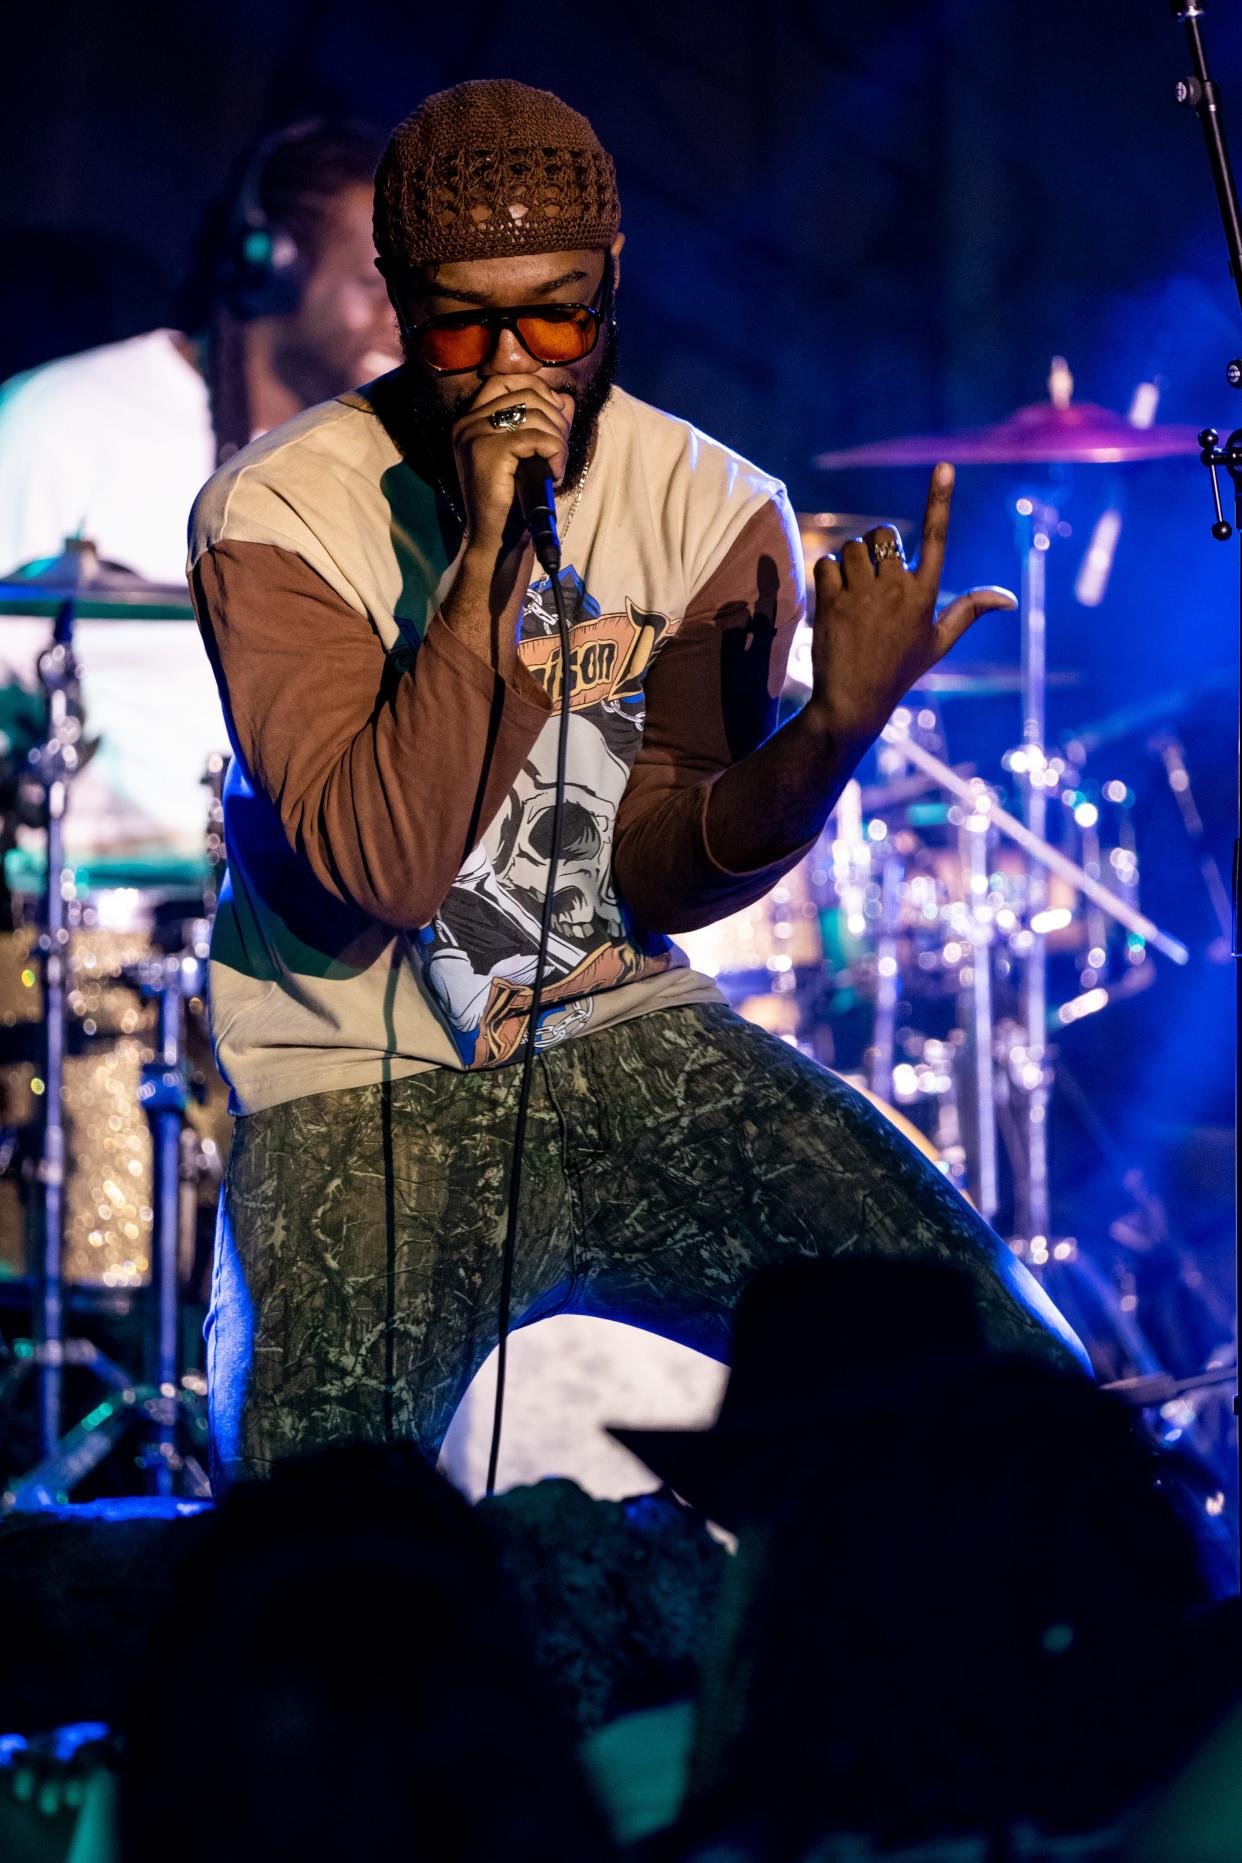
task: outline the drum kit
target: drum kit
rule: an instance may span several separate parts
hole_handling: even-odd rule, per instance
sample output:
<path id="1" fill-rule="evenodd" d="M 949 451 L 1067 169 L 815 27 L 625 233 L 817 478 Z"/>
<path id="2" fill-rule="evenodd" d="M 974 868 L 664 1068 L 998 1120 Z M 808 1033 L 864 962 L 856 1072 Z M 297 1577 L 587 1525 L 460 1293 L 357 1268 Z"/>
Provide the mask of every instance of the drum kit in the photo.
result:
<path id="1" fill-rule="evenodd" d="M 219 861 L 223 755 L 212 759 L 205 774 L 205 850 L 195 872 L 176 862 L 89 872 L 68 858 L 64 833 L 75 784 L 90 757 L 74 633 L 76 622 L 190 621 L 192 613 L 185 587 L 157 585 L 99 558 L 93 544 L 78 538 L 58 557 L 28 565 L 0 582 L 0 616 L 43 617 L 51 624 L 36 666 L 43 723 L 13 782 L 12 821 L 35 827 L 42 868 L 38 890 L 7 897 L 9 929 L 0 933 L 0 1289 L 29 1298 L 34 1337 L 12 1343 L 0 1368 L 0 1415 L 7 1419 L 27 1378 L 38 1386 L 38 1455 L 21 1476 L 10 1469 L 0 1508 L 33 1507 L 61 1500 L 128 1432 L 140 1433 L 138 1460 L 154 1492 L 209 1493 L 200 1453 L 206 1436 L 202 1378 L 180 1375 L 183 1292 L 203 1275 L 198 1242 L 214 1203 L 229 1126 L 222 1085 L 211 1066 L 204 1013 L 208 935 Z M 143 1369 L 137 1377 L 89 1339 L 66 1336 L 66 1310 L 127 1312 L 135 1297 L 144 1307 Z M 81 1420 L 64 1432 L 64 1377 L 69 1367 L 88 1375 L 103 1391 Z"/>
<path id="2" fill-rule="evenodd" d="M 1090 1265 L 1074 1237 L 1054 1234 L 1048 1132 L 1059 1031 L 1153 981 L 1153 952 L 1184 965 L 1188 950 L 1141 912 L 1133 794 L 1115 773 L 1094 767 L 1107 728 L 1054 748 L 1047 743 L 1047 690 L 1069 676 L 1049 670 L 1046 565 L 1062 527 L 1052 492 L 1014 501 L 1022 558 L 1019 664 L 932 670 L 895 712 L 878 747 L 875 781 L 849 783 L 818 845 L 761 903 L 680 942 L 742 1013 L 847 1075 L 939 1164 L 1039 1276 Z M 189 621 L 185 589 L 152 585 L 75 539 L 59 558 L 26 566 L 0 581 L 0 617 L 40 617 L 49 624 L 37 667 L 41 728 L 0 799 L 4 851 L 23 821 L 42 855 L 38 883 L 0 900 L 0 1295 L 32 1311 L 31 1335 L 0 1350 L 0 1426 L 28 1378 L 38 1390 L 38 1458 L 23 1475 L 9 1469 L 0 1508 L 41 1506 L 62 1497 L 134 1429 L 145 1481 L 157 1491 L 205 1494 L 203 1379 L 183 1371 L 178 1335 L 187 1291 L 202 1284 L 230 1120 L 210 1055 L 204 1013 L 207 938 L 224 859 L 221 799 L 225 757 L 213 756 L 206 771 L 203 856 L 196 862 L 94 874 L 67 856 L 64 830 L 76 783 L 90 756 L 74 631 L 76 622 Z M 1055 467 L 1199 453 L 1194 432 L 1092 407 L 1073 404 L 1066 365 L 1055 363 L 1047 401 L 973 432 L 902 437 L 820 457 L 823 468 L 959 463 Z M 948 718 L 979 699 L 1017 698 L 1021 724 L 992 781 L 950 760 Z M 109 1303 L 136 1303 L 144 1319 L 144 1372 L 137 1378 L 91 1341 L 66 1335 L 66 1315 Z M 883 519 L 821 511 L 800 520 L 808 563 Z M 103 1395 L 65 1432 L 64 1374 L 72 1366 L 99 1382 Z M 1123 1302 L 1113 1306 L 1130 1370 L 1160 1374 Z M 784 708 L 800 705 L 809 684 L 809 628 L 792 654 Z"/>
<path id="3" fill-rule="evenodd" d="M 1074 676 L 1050 668 L 1047 558 L 1068 530 L 1057 508 L 1054 470 L 1101 464 L 1200 454 L 1195 429 L 1153 424 L 1155 391 L 1139 392 L 1129 418 L 1072 400 L 1070 371 L 1058 357 L 1049 378 L 1049 398 L 994 425 L 956 433 L 905 436 L 819 456 L 823 469 L 958 463 L 1024 468 L 1028 486 L 1009 503 L 1021 557 L 1019 660 L 1014 666 L 939 667 L 896 710 L 878 746 L 875 779 L 848 784 L 819 843 L 766 899 L 733 918 L 681 939 L 694 967 L 712 974 L 736 1009 L 850 1078 L 913 1138 L 996 1226 L 1074 1321 L 1111 1335 L 1099 1357 L 1108 1371 L 1155 1375 L 1160 1369 L 1134 1316 L 1132 1290 L 1111 1289 L 1078 1238 L 1055 1230 L 1048 1123 L 1062 1031 L 1156 981 L 1156 956 L 1184 966 L 1188 949 L 1140 909 L 1134 793 L 1104 760 L 1115 733 L 1107 727 L 1048 742 L 1048 690 Z M 947 743 L 974 704 L 1007 696 L 1019 703 L 1011 745 L 990 777 L 952 763 Z M 823 511 L 799 518 L 807 562 L 884 519 Z M 796 708 L 809 688 L 809 628 L 805 628 L 791 655 L 786 705 Z M 1174 794 L 1189 792 L 1189 777 L 1165 762 Z M 1047 468 L 1048 488 L 1030 490 L 1035 468 Z M 1167 697 L 1147 723 L 1168 715 Z"/>

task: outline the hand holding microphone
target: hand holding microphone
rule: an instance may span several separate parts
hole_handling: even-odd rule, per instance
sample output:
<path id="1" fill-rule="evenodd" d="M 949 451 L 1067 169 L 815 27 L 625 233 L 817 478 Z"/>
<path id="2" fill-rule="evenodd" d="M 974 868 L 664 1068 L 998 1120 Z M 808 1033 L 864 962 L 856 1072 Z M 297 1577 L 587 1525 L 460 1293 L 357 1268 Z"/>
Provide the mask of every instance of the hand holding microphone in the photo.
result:
<path id="1" fill-rule="evenodd" d="M 573 405 L 571 396 L 554 394 L 536 374 L 508 374 L 488 379 L 453 428 L 452 441 L 464 509 L 466 537 L 453 584 L 440 610 L 451 631 L 520 691 L 544 704 L 542 692 L 523 670 L 516 650 L 523 603 L 531 574 L 526 512 L 539 535 L 540 563 L 556 562 L 554 490 L 565 473 Z"/>
<path id="2" fill-rule="evenodd" d="M 550 466 L 545 459 L 537 455 L 530 455 L 518 461 L 515 473 L 515 493 L 524 524 L 532 542 L 537 560 L 549 575 L 556 576 L 560 571 L 561 557 L 555 503 L 555 489 Z"/>
<path id="3" fill-rule="evenodd" d="M 511 522 L 516 499 L 525 526 L 530 526 L 541 564 L 556 550 L 554 492 L 565 472 L 573 405 L 570 397 L 554 394 L 536 374 L 489 378 L 453 430 L 453 443 L 464 504 L 470 549 L 491 553 L 493 560 L 513 548 L 515 540 Z"/>

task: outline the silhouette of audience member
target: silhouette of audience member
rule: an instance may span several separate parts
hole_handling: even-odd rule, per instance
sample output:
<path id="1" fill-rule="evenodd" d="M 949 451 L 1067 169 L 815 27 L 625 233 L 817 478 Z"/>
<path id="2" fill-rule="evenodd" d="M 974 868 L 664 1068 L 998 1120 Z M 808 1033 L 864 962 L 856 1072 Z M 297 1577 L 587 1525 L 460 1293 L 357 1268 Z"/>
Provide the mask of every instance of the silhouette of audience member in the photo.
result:
<path id="1" fill-rule="evenodd" d="M 1161 1483 L 1163 1466 L 1126 1413 L 1086 1381 L 1031 1363 L 986 1357 L 952 1272 L 904 1263 L 806 1263 L 758 1276 L 739 1308 L 731 1379 L 717 1424 L 707 1432 L 616 1432 L 682 1492 L 738 1531 L 738 1552 L 726 1576 L 700 1705 L 683 1827 L 661 1855 L 781 1861 L 812 1857 L 836 1832 L 888 1847 L 969 1832 L 1002 1841 L 1018 1826 L 1085 1833 L 1108 1825 L 1173 1766 L 1221 1700 L 1184 1701 L 1189 1615 L 1207 1603 L 1195 1542 Z"/>
<path id="2" fill-rule="evenodd" d="M 623 1715 L 689 1699 L 698 1693 L 702 1649 L 728 1556 L 697 1515 L 666 1494 L 641 1494 L 623 1502 L 594 1498 L 567 1479 L 546 1479 L 534 1485 L 512 1489 L 480 1504 L 480 1514 L 495 1538 L 503 1570 L 518 1601 L 522 1620 L 537 1641 L 536 1662 L 569 1723 L 585 1735 Z"/>
<path id="3" fill-rule="evenodd" d="M 809 1460 L 817 1457 L 828 1434 L 850 1428 L 899 1382 L 984 1358 L 983 1322 L 966 1277 L 936 1263 L 879 1258 L 809 1259 L 780 1263 L 753 1276 L 734 1313 L 729 1377 L 716 1421 L 707 1429 L 654 1429 L 614 1426 L 609 1432 L 682 1496 L 730 1531 L 759 1518 L 805 1486 Z"/>
<path id="4" fill-rule="evenodd" d="M 605 1824 L 579 1769 L 568 1732 L 540 1685 L 481 1521 L 413 1450 L 358 1445 L 275 1467 L 270 1483 L 233 1489 L 178 1574 L 175 1603 L 155 1628 L 125 1728 L 121 1818 L 124 1863 L 252 1863 L 339 1863 L 340 1858 L 435 1858 L 437 1863 L 477 1863 L 501 1857 L 523 1863 L 585 1863 L 613 1855 Z"/>

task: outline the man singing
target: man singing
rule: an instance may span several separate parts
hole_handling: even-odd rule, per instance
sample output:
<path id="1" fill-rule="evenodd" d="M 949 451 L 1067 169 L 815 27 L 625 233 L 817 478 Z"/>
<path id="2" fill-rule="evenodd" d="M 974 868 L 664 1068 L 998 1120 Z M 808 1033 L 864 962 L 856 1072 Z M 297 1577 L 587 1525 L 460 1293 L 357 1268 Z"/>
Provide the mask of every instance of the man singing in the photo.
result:
<path id="1" fill-rule="evenodd" d="M 488 80 L 434 95 L 392 135 L 376 176 L 375 246 L 403 334 L 404 367 L 300 416 L 231 459 L 200 494 L 191 522 L 191 588 L 236 751 L 226 801 L 230 872 L 212 946 L 214 1038 L 239 1116 L 222 1207 L 209 1350 L 216 1475 L 262 1474 L 275 1457 L 345 1438 L 413 1437 L 433 1456 L 472 1376 L 494 1343 L 513 1126 L 548 866 L 561 683 L 573 694 L 563 840 L 539 1028 L 513 1309 L 518 1324 L 566 1310 L 630 1321 L 722 1358 L 739 1289 L 755 1267 L 788 1253 L 879 1252 L 952 1260 L 970 1276 L 991 1342 L 1071 1359 L 1077 1345 L 1002 1243 L 930 1164 L 838 1078 L 734 1015 L 670 939 L 759 899 L 805 852 L 896 701 L 1004 591 L 975 589 L 934 617 L 953 474 L 934 474 L 918 568 L 907 570 L 895 532 L 882 526 L 817 566 L 813 694 L 801 713 L 774 732 L 774 699 L 804 602 L 799 540 L 783 487 L 713 440 L 613 386 L 621 217 L 612 163 L 584 118 L 548 92 Z M 538 454 L 556 479 L 572 654 L 562 666 L 550 588 L 513 513 L 516 462 Z"/>

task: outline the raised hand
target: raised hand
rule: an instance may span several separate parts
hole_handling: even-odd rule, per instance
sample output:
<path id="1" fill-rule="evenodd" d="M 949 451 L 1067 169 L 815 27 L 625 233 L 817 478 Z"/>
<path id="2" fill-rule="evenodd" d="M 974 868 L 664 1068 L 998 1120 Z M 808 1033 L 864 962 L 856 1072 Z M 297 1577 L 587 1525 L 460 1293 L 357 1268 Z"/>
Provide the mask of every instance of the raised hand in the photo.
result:
<path id="1" fill-rule="evenodd" d="M 942 463 L 933 469 L 917 565 L 908 568 L 896 532 L 882 525 L 845 544 L 838 555 L 823 556 L 815 566 L 815 606 L 812 649 L 812 689 L 807 720 L 823 727 L 842 745 L 869 743 L 882 729 L 903 694 L 936 664 L 984 612 L 1016 608 L 1014 595 L 998 585 L 975 588 L 957 597 L 938 618 L 936 605 L 945 552 L 955 470 Z"/>

